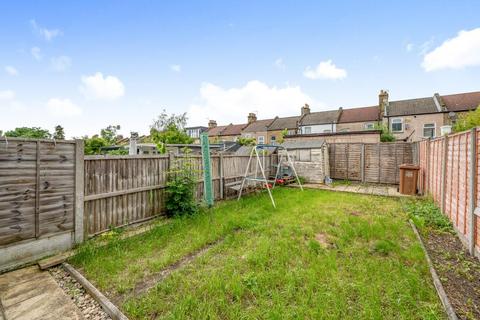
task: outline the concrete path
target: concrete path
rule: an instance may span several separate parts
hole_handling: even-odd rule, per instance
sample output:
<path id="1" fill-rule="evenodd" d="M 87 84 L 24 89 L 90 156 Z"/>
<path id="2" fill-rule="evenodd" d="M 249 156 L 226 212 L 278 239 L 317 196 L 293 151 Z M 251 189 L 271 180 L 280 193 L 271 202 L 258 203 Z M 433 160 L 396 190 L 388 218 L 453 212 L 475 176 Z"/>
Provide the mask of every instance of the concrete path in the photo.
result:
<path id="1" fill-rule="evenodd" d="M 42 271 L 36 266 L 32 266 L 0 275 L 0 308 L 3 307 L 4 319 L 0 312 L 0 320 L 12 320 L 63 319 L 84 319 L 80 311 L 73 302 L 58 285 L 48 271 Z"/>
<path id="2" fill-rule="evenodd" d="M 328 186 L 323 184 L 304 184 L 303 187 L 305 188 L 320 189 L 326 190 L 347 192 L 364 194 L 375 195 L 389 196 L 402 197 L 408 197 L 408 195 L 400 194 L 397 190 L 397 185 L 387 185 L 369 184 L 365 184 L 353 183 L 351 184 L 341 184 Z"/>

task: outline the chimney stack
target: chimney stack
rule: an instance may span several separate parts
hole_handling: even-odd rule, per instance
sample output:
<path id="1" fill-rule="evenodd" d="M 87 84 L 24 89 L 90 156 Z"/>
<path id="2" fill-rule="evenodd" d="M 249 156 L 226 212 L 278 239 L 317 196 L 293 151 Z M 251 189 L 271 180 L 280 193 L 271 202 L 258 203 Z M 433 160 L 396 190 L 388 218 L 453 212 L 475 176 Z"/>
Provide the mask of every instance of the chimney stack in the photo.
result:
<path id="1" fill-rule="evenodd" d="M 389 95 L 387 91 L 382 89 L 379 94 L 379 106 L 380 118 L 387 115 L 389 102 L 388 99 L 389 99 Z"/>
<path id="2" fill-rule="evenodd" d="M 257 118 L 255 113 L 249 113 L 248 116 L 248 124 L 252 123 L 253 122 L 257 121 Z"/>
<path id="3" fill-rule="evenodd" d="M 214 120 L 209 120 L 208 125 L 208 127 L 209 129 L 217 127 L 217 122 Z"/>
<path id="4" fill-rule="evenodd" d="M 137 132 L 131 132 L 129 144 L 129 155 L 137 155 L 137 141 L 139 136 Z"/>
<path id="5" fill-rule="evenodd" d="M 305 105 L 301 107 L 301 116 L 303 116 L 307 114 L 310 114 L 310 108 L 308 104 L 306 102 Z"/>

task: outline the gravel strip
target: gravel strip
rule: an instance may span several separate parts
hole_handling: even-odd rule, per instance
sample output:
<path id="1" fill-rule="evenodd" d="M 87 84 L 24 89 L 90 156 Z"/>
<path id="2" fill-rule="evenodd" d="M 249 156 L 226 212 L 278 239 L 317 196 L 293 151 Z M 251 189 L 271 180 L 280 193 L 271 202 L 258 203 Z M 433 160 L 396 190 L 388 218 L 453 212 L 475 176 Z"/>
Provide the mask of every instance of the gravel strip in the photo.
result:
<path id="1" fill-rule="evenodd" d="M 78 282 L 74 279 L 60 266 L 60 267 L 49 268 L 50 273 L 59 285 L 72 300 L 82 313 L 85 319 L 98 320 L 104 320 L 111 319 L 108 314 L 104 312 L 100 305 L 92 298 Z"/>

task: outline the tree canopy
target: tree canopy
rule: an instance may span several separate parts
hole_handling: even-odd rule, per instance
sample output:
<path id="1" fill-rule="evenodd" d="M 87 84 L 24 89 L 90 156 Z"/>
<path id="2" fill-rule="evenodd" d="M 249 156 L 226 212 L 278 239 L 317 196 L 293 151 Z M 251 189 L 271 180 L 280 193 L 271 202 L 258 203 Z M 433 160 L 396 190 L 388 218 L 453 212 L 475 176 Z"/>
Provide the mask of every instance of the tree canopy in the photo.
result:
<path id="1" fill-rule="evenodd" d="M 65 138 L 65 134 L 64 129 L 61 125 L 57 125 L 55 128 L 53 135 L 53 138 L 59 140 L 64 140 Z"/>
<path id="2" fill-rule="evenodd" d="M 459 132 L 471 129 L 480 126 L 480 104 L 475 110 L 464 114 L 461 114 L 453 126 L 453 132 Z"/>
<path id="3" fill-rule="evenodd" d="M 179 115 L 172 114 L 168 115 L 164 109 L 161 114 L 154 120 L 150 130 L 151 140 L 157 144 L 157 149 L 162 153 L 166 153 L 166 144 L 189 144 L 193 142 L 193 139 L 187 135 L 185 131 L 185 127 L 187 122 L 187 118 L 186 113 Z"/>
<path id="4" fill-rule="evenodd" d="M 5 132 L 5 136 L 10 137 L 20 137 L 24 138 L 43 139 L 49 139 L 53 136 L 51 134 L 48 130 L 37 127 L 18 127 L 13 130 L 7 131 Z"/>

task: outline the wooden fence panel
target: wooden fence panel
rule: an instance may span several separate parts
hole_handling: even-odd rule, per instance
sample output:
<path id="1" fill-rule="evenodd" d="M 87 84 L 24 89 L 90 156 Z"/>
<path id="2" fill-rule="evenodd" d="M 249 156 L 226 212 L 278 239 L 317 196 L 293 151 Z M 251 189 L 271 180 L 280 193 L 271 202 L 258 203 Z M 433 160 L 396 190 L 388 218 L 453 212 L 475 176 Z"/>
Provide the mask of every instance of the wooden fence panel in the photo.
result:
<path id="1" fill-rule="evenodd" d="M 73 231 L 75 194 L 75 141 L 61 141 L 35 140 L 12 138 L 7 139 L 3 138 L 0 142 L 0 245 L 5 245 L 28 239 L 38 238 L 48 236 L 67 231 Z"/>
<path id="2" fill-rule="evenodd" d="M 480 165 L 479 154 L 480 139 L 479 129 L 455 134 L 419 143 L 420 159 L 420 182 L 423 192 L 432 196 L 435 202 L 442 210 L 445 215 L 449 218 L 463 243 L 467 246 L 472 253 L 478 250 L 480 240 L 478 235 L 479 221 L 475 217 L 473 210 L 480 199 L 479 188 L 479 169 Z M 472 147 L 476 149 L 475 153 Z"/>
<path id="3" fill-rule="evenodd" d="M 334 179 L 345 179 L 355 181 L 396 184 L 399 184 L 399 166 L 404 163 L 416 163 L 416 144 L 412 143 L 385 143 L 373 144 L 351 143 L 329 144 L 330 176 Z"/>

